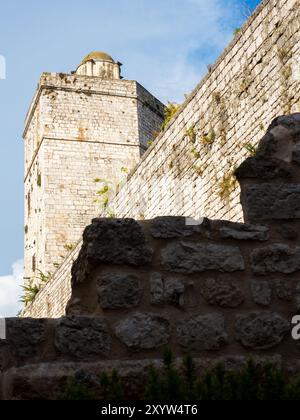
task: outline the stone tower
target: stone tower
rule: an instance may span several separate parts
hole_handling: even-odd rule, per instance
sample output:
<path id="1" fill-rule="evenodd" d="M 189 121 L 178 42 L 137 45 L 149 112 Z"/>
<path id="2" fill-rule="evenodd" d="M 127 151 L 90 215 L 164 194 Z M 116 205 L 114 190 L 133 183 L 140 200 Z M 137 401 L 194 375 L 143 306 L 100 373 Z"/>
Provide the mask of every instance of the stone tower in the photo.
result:
<path id="1" fill-rule="evenodd" d="M 42 75 L 35 95 L 26 118 L 24 136 L 25 148 L 25 281 L 40 277 L 40 273 L 53 273 L 71 247 L 77 243 L 85 226 L 102 211 L 99 204 L 95 200 L 99 184 L 95 184 L 95 179 L 105 180 L 114 188 L 122 178 L 122 168 L 132 169 L 139 161 L 155 131 L 159 130 L 163 120 L 164 106 L 136 81 L 122 80 L 120 72 L 121 63 L 114 61 L 108 54 L 101 52 L 94 52 L 86 56 L 73 74 L 46 73 Z"/>

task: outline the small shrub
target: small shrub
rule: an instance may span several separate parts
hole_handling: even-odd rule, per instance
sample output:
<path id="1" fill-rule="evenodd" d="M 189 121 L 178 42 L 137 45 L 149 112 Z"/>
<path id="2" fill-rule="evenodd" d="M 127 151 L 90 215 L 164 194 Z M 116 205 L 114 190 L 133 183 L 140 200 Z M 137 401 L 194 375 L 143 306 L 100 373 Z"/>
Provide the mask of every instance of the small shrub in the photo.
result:
<path id="1" fill-rule="evenodd" d="M 190 127 L 187 131 L 186 134 L 193 143 L 196 141 L 196 133 L 194 127 Z"/>
<path id="2" fill-rule="evenodd" d="M 219 195 L 222 200 L 228 199 L 230 195 L 235 189 L 237 181 L 236 176 L 235 178 L 234 173 L 233 171 L 226 174 L 224 175 L 220 183 L 219 184 Z"/>
<path id="3" fill-rule="evenodd" d="M 53 398 L 55 400 L 72 401 L 76 401 L 78 400 L 83 401 L 96 400 L 96 397 L 92 391 L 88 389 L 85 385 L 79 383 L 74 379 L 70 379 L 67 383 L 65 389 L 60 393 L 56 394 Z"/>
<path id="4" fill-rule="evenodd" d="M 74 244 L 66 244 L 65 243 L 64 248 L 67 252 L 70 252 L 74 250 L 75 246 Z"/>
<path id="5" fill-rule="evenodd" d="M 197 160 L 201 157 L 200 153 L 196 148 L 192 148 L 191 152 L 195 159 Z"/>
<path id="6" fill-rule="evenodd" d="M 165 109 L 165 116 L 164 114 L 165 119 L 161 127 L 161 131 L 164 131 L 166 127 L 173 117 L 177 112 L 180 108 L 180 105 L 175 103 L 168 102 L 168 104 L 166 108 Z"/>
<path id="7" fill-rule="evenodd" d="M 256 147 L 250 143 L 246 143 L 244 146 L 244 148 L 248 151 L 250 155 L 254 157 L 255 155 L 256 157 L 256 151 L 257 153 Z"/>
<path id="8" fill-rule="evenodd" d="M 40 173 L 38 173 L 37 178 L 37 183 L 38 187 L 41 187 L 42 183 L 42 178 Z"/>
<path id="9" fill-rule="evenodd" d="M 104 400 L 122 400 L 123 396 L 123 387 L 122 382 L 117 371 L 114 368 L 111 375 L 109 375 L 105 373 L 100 377 L 100 382 L 102 390 L 102 396 Z"/>
<path id="10" fill-rule="evenodd" d="M 284 64 L 291 58 L 291 53 L 285 48 L 279 48 L 277 52 L 278 57 L 281 63 Z"/>
<path id="11" fill-rule="evenodd" d="M 213 92 L 212 96 L 215 103 L 218 105 L 221 103 L 221 96 L 220 92 L 216 91 L 217 92 Z"/>
<path id="12" fill-rule="evenodd" d="M 34 283 L 33 280 L 30 280 L 27 285 L 23 286 L 22 287 L 24 293 L 22 296 L 20 301 L 25 305 L 25 308 L 27 306 L 34 301 L 41 288 L 41 286 Z"/>
<path id="13" fill-rule="evenodd" d="M 300 400 L 300 379 L 287 380 L 280 369 L 269 363 L 262 365 L 257 365 L 251 358 L 244 367 L 239 370 L 227 370 L 223 364 L 219 364 L 202 375 L 197 374 L 196 367 L 192 358 L 189 354 L 184 357 L 180 369 L 175 367 L 173 353 L 167 348 L 164 353 L 164 366 L 158 369 L 151 365 L 145 382 L 143 399 L 150 401 L 234 401 L 280 400 Z M 103 373 L 99 379 L 99 384 L 101 388 L 101 397 L 96 395 L 84 385 L 70 379 L 62 393 L 56 395 L 55 399 L 62 400 L 85 400 L 102 399 L 106 401 L 123 400 L 126 390 L 116 370 L 113 370 L 111 374 Z"/>
<path id="14" fill-rule="evenodd" d="M 292 75 L 292 67 L 293 66 L 289 65 L 287 66 L 281 70 L 281 73 L 284 80 L 287 81 Z"/>
<path id="15" fill-rule="evenodd" d="M 212 145 L 214 142 L 216 138 L 216 135 L 214 130 L 212 129 L 207 133 L 202 135 L 201 140 L 202 144 L 206 146 L 208 145 Z"/>

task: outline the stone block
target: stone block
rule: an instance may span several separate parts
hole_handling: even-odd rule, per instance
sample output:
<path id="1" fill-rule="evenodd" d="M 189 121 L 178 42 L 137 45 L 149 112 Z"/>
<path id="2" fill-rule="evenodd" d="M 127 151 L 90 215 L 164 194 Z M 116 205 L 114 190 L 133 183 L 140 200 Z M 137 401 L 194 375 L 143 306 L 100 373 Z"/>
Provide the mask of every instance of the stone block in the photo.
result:
<path id="1" fill-rule="evenodd" d="M 150 313 L 135 313 L 118 323 L 116 327 L 116 336 L 129 348 L 135 350 L 144 350 L 155 349 L 167 344 L 170 337 L 170 326 L 168 320 L 158 315 Z"/>
<path id="2" fill-rule="evenodd" d="M 235 308 L 239 306 L 243 303 L 245 299 L 243 294 L 240 288 L 232 281 L 226 278 L 220 280 L 216 280 L 211 278 L 204 281 L 201 292 L 204 298 L 210 305 L 214 305 L 219 306 L 223 308 Z"/>
<path id="3" fill-rule="evenodd" d="M 195 315 L 181 321 L 177 329 L 177 335 L 178 343 L 187 350 L 196 351 L 220 350 L 228 341 L 228 337 L 225 326 L 225 321 L 223 315 L 219 314 L 207 314 L 205 315 Z"/>
<path id="4" fill-rule="evenodd" d="M 179 242 L 177 243 L 172 243 L 162 250 L 161 255 L 161 261 L 163 269 L 181 273 L 195 273 L 210 270 L 217 270 L 223 272 L 232 272 L 242 270 L 245 268 L 243 257 L 238 247 L 218 245 L 209 245 L 187 242 Z"/>
<path id="5" fill-rule="evenodd" d="M 269 282 L 268 281 L 256 280 L 251 280 L 251 290 L 253 301 L 257 304 L 263 306 L 268 306 L 271 304 L 272 298 L 272 290 Z"/>
<path id="6" fill-rule="evenodd" d="M 290 274 L 296 272 L 300 270 L 300 247 L 292 248 L 286 245 L 282 244 L 275 244 L 267 247 L 262 248 L 258 248 L 252 251 L 251 256 L 250 254 L 251 265 L 253 272 L 258 275 L 266 275 L 269 273 L 279 273 Z"/>
<path id="7" fill-rule="evenodd" d="M 97 289 L 98 301 L 102 309 L 113 309 L 128 308 L 138 306 L 141 300 L 143 290 L 141 281 L 135 275 L 112 273 L 99 276 L 97 279 Z"/>
<path id="8" fill-rule="evenodd" d="M 281 220 L 300 219 L 300 185 L 296 184 L 261 184 L 259 185 L 254 185 L 245 187 L 245 201 L 244 205 L 247 213 L 247 220 L 253 221 L 264 220 L 276 220 L 283 219 Z"/>
<path id="9" fill-rule="evenodd" d="M 59 319 L 57 324 L 55 334 L 55 346 L 63 355 L 83 359 L 93 357 L 106 356 L 109 354 L 111 346 L 111 338 L 106 321 L 101 317 L 72 316 Z"/>
<path id="10" fill-rule="evenodd" d="M 252 350 L 267 350 L 277 346 L 282 342 L 285 336 L 290 331 L 290 323 L 278 313 L 257 311 L 238 316 L 236 323 L 236 338 L 243 346 Z"/>

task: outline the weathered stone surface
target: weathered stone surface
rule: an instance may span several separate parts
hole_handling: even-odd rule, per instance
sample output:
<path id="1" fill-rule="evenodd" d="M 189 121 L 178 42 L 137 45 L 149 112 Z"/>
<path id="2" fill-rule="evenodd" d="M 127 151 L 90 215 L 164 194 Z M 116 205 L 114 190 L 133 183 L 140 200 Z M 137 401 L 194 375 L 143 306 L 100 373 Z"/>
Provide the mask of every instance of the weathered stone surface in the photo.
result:
<path id="1" fill-rule="evenodd" d="M 183 306 L 184 304 L 184 297 L 185 285 L 183 281 L 181 280 L 182 279 L 169 277 L 165 279 L 164 295 L 165 301 L 175 305 L 178 306 Z"/>
<path id="2" fill-rule="evenodd" d="M 11 318 L 10 318 L 6 319 L 6 332 L 7 338 L 5 342 L 9 347 L 9 352 L 18 358 L 29 358 L 36 355 L 39 349 L 39 345 L 46 340 L 46 320 L 40 319 Z"/>
<path id="3" fill-rule="evenodd" d="M 84 359 L 94 356 L 108 355 L 111 345 L 111 339 L 106 322 L 102 317 L 71 316 L 60 319 L 57 324 L 55 334 L 55 346 L 63 354 Z"/>
<path id="4" fill-rule="evenodd" d="M 232 272 L 245 269 L 244 260 L 238 247 L 217 245 L 206 245 L 184 242 L 180 242 L 178 243 L 172 243 L 162 250 L 161 255 L 161 261 L 164 268 L 170 270 L 177 272 L 190 273 L 202 272 L 208 270 L 218 270 L 222 272 Z"/>
<path id="5" fill-rule="evenodd" d="M 290 224 L 282 223 L 284 224 L 280 224 L 277 228 L 277 232 L 281 235 L 282 238 L 290 240 L 294 240 L 297 239 L 298 235 L 298 233 L 293 226 L 288 225 Z"/>
<path id="6" fill-rule="evenodd" d="M 166 303 L 169 303 L 178 306 L 184 306 L 184 298 L 185 284 L 181 279 L 169 277 L 164 280 L 160 273 L 153 273 L 150 280 L 151 298 L 151 303 L 155 305 Z"/>
<path id="7" fill-rule="evenodd" d="M 289 154 L 289 149 L 288 145 L 293 143 L 297 138 L 299 134 L 299 113 L 294 114 L 281 116 L 274 119 L 271 124 L 268 128 L 268 132 L 263 138 L 258 146 L 256 156 L 259 157 L 270 158 L 274 157 L 277 158 L 279 157 L 286 161 Z"/>
<path id="8" fill-rule="evenodd" d="M 273 273 L 278 272 L 282 273 L 287 274 L 293 273 L 300 270 L 300 247 L 292 248 L 283 244 L 275 244 L 267 247 L 255 249 L 251 254 L 251 265 L 254 272 L 259 275 L 266 275 L 269 273 Z"/>
<path id="9" fill-rule="evenodd" d="M 292 152 L 292 161 L 297 164 L 300 165 L 300 146 L 298 145 L 296 146 L 295 146 Z"/>
<path id="10" fill-rule="evenodd" d="M 183 217 L 175 217 L 168 216 L 164 217 L 158 217 L 153 220 L 150 229 L 152 236 L 156 238 L 163 238 L 165 239 L 170 238 L 185 237 L 190 236 L 196 233 L 201 233 L 207 237 L 209 236 L 210 224 L 208 219 L 204 219 L 200 225 L 191 225 L 187 224 L 187 218 Z"/>
<path id="11" fill-rule="evenodd" d="M 276 295 L 279 299 L 287 302 L 291 302 L 293 299 L 293 294 L 294 296 L 293 290 L 290 284 L 285 280 L 280 280 L 278 279 L 274 281 L 274 290 Z"/>
<path id="12" fill-rule="evenodd" d="M 196 315 L 186 319 L 181 322 L 178 327 L 177 330 L 178 343 L 185 349 L 199 351 L 218 350 L 226 344 L 228 338 L 226 330 L 224 317 L 220 314 L 216 314 Z"/>
<path id="13" fill-rule="evenodd" d="M 83 236 L 83 245 L 78 258 L 72 268 L 72 280 L 73 284 L 83 282 L 96 264 L 104 263 L 121 264 L 125 264 L 137 266 L 146 264 L 152 261 L 153 250 L 147 246 L 145 235 L 140 224 L 132 219 L 104 219 L 100 218 L 93 220 L 92 224 L 85 229 Z"/>
<path id="14" fill-rule="evenodd" d="M 296 287 L 296 294 L 295 298 L 296 310 L 299 311 L 300 311 L 300 282 L 299 282 Z"/>
<path id="15" fill-rule="evenodd" d="M 160 304 L 164 302 L 164 285 L 162 275 L 159 273 L 152 273 L 150 279 L 151 304 Z"/>
<path id="16" fill-rule="evenodd" d="M 268 281 L 256 280 L 252 280 L 251 283 L 251 289 L 253 300 L 256 304 L 263 306 L 268 306 L 271 304 L 272 298 L 272 290 Z"/>
<path id="17" fill-rule="evenodd" d="M 251 178 L 265 179 L 287 178 L 291 178 L 292 174 L 291 170 L 290 165 L 282 160 L 274 158 L 265 159 L 265 157 L 252 157 L 245 160 L 235 172 L 238 179 Z"/>
<path id="18" fill-rule="evenodd" d="M 287 220 L 300 218 L 300 185 L 296 184 L 281 184 L 277 185 L 271 184 L 262 184 L 258 185 L 254 185 L 246 187 L 245 204 L 247 211 L 247 216 L 248 220 L 272 220 L 285 219 Z"/>
<path id="19" fill-rule="evenodd" d="M 169 330 L 170 326 L 168 320 L 155 314 L 147 313 L 135 313 L 118 323 L 116 327 L 116 336 L 128 347 L 135 350 L 155 349 L 167 344 L 170 336 L 170 332 Z"/>
<path id="20" fill-rule="evenodd" d="M 136 306 L 140 303 L 143 290 L 140 280 L 135 275 L 112 273 L 103 275 L 97 278 L 97 289 L 98 301 L 102 309 L 111 309 L 128 308 Z"/>
<path id="21" fill-rule="evenodd" d="M 84 313 L 88 313 L 88 308 L 84 307 L 80 298 L 78 298 L 74 297 L 70 299 L 66 307 L 66 315 L 70 316 L 73 315 L 81 315 Z"/>
<path id="22" fill-rule="evenodd" d="M 285 336 L 290 330 L 290 324 L 287 320 L 277 313 L 269 312 L 261 312 L 257 311 L 241 315 L 237 318 L 236 327 L 236 339 L 245 347 L 254 350 L 268 350 L 280 344 Z"/>
<path id="23" fill-rule="evenodd" d="M 230 238 L 228 239 L 246 240 L 267 241 L 269 238 L 269 228 L 265 226 L 257 226 L 253 225 L 241 224 L 227 222 L 220 230 L 221 237 L 225 239 Z"/>
<path id="24" fill-rule="evenodd" d="M 224 308 L 235 308 L 241 305 L 244 301 L 244 296 L 241 290 L 235 283 L 231 281 L 226 279 L 222 280 L 216 280 L 212 278 L 206 280 L 202 288 L 201 292 L 204 298 L 209 304 L 213 305 L 217 305 Z"/>
<path id="25" fill-rule="evenodd" d="M 256 155 L 256 157 L 260 158 L 270 158 L 274 156 L 276 154 L 278 145 L 278 140 L 270 131 L 270 127 L 269 127 L 267 132 L 263 137 L 260 142 L 257 148 Z"/>
<path id="26" fill-rule="evenodd" d="M 276 127 L 281 126 L 287 129 L 291 130 L 295 130 L 299 129 L 300 119 L 300 114 L 299 112 L 288 115 L 282 115 L 274 119 L 270 125 L 268 130 L 271 130 Z"/>

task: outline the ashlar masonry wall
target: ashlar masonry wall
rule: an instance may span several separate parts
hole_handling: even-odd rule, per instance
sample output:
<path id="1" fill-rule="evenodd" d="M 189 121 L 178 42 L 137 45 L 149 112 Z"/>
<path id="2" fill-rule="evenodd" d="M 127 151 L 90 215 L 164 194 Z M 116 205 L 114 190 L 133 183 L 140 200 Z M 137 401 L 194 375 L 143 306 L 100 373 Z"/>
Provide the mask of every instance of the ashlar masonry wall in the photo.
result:
<path id="1" fill-rule="evenodd" d="M 138 220 L 154 218 L 158 216 L 173 215 L 190 216 L 196 218 L 204 216 L 216 219 L 223 219 L 240 222 L 244 219 L 239 197 L 240 189 L 233 172 L 253 151 L 272 119 L 282 114 L 300 110 L 300 0 L 264 0 L 249 20 L 187 100 L 169 124 L 142 158 L 117 196 L 111 201 L 110 206 L 116 217 L 133 217 Z M 26 310 L 25 315 L 42 316 L 60 316 L 58 312 L 48 312 L 43 291 Z M 70 274 L 64 278 L 60 277 L 61 288 L 70 281 Z M 49 296 L 55 293 L 50 284 L 45 287 Z M 71 264 L 67 260 L 64 265 L 66 273 L 70 272 Z M 58 281 L 55 273 L 52 281 Z M 69 296 L 64 296 L 65 304 Z"/>
<path id="2" fill-rule="evenodd" d="M 104 80 L 98 77 L 90 77 L 62 74 L 44 74 L 40 81 L 37 92 L 27 118 L 24 135 L 25 147 L 25 279 L 37 278 L 40 272 L 53 273 L 60 266 L 69 250 L 77 243 L 84 228 L 93 216 L 101 212 L 103 197 L 97 197 L 97 192 L 107 186 L 113 192 L 124 176 L 123 170 L 130 170 L 137 164 L 146 148 L 150 133 L 159 128 L 162 122 L 164 106 L 136 82 L 123 80 Z M 93 181 L 97 178 L 103 180 L 100 184 Z"/>
<path id="3" fill-rule="evenodd" d="M 140 219 L 166 215 L 178 215 L 196 217 L 203 216 L 242 222 L 242 213 L 239 200 L 239 188 L 232 175 L 235 168 L 251 153 L 251 149 L 256 146 L 272 119 L 280 115 L 300 111 L 300 0 L 264 0 L 249 21 L 229 46 L 183 105 L 164 132 L 157 139 L 131 174 L 127 182 L 111 205 L 117 217 L 132 217 Z"/>

